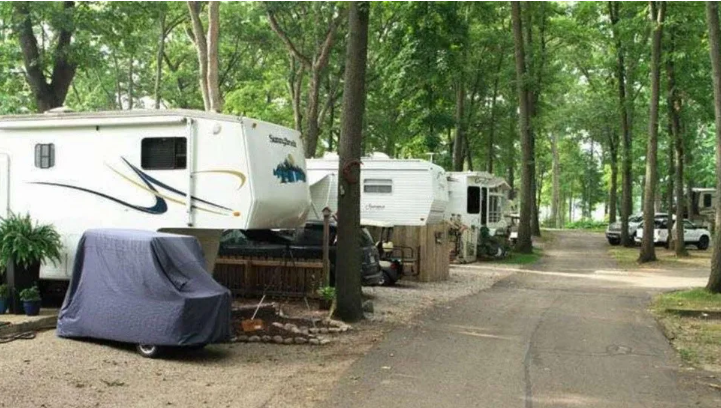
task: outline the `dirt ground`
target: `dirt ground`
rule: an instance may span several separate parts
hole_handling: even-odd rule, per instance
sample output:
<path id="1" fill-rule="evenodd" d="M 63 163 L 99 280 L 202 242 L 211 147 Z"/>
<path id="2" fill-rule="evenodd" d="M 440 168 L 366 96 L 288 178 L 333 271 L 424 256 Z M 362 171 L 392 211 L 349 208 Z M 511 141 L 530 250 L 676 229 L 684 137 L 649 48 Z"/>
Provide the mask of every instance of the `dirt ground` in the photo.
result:
<path id="1" fill-rule="evenodd" d="M 107 343 L 58 339 L 52 331 L 39 333 L 35 340 L 20 340 L 0 346 L 0 407 L 156 407 L 160 406 L 183 407 L 211 406 L 216 407 L 311 407 L 323 399 L 336 380 L 354 361 L 365 353 L 393 326 L 410 322 L 411 318 L 429 306 L 475 293 L 491 286 L 500 279 L 511 274 L 510 270 L 482 268 L 466 266 L 452 268 L 450 281 L 424 284 L 402 280 L 397 287 L 364 288 L 364 293 L 374 302 L 374 314 L 348 332 L 330 337 L 334 340 L 326 346 L 295 345 L 291 346 L 257 343 L 239 343 L 209 346 L 203 351 L 171 353 L 166 359 L 152 360 L 141 358 L 131 346 Z"/>

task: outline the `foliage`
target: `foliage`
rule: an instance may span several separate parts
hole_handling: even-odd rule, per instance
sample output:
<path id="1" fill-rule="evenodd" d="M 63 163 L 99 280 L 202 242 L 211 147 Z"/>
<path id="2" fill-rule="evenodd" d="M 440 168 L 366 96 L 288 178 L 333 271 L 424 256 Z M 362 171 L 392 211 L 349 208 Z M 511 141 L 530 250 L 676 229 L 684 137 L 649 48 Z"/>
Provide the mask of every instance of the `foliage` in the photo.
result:
<path id="1" fill-rule="evenodd" d="M 4 284 L 0 284 L 0 299 L 8 299 L 10 294 L 9 288 L 8 285 Z"/>
<path id="2" fill-rule="evenodd" d="M 608 224 L 604 221 L 596 221 L 589 219 L 580 219 L 582 220 L 567 223 L 564 228 L 571 229 L 596 230 L 604 230 Z"/>
<path id="3" fill-rule="evenodd" d="M 323 286 L 317 290 L 317 292 L 321 299 L 329 301 L 335 299 L 336 295 L 336 291 L 334 287 L 328 286 Z"/>
<path id="4" fill-rule="evenodd" d="M 42 225 L 33 222 L 29 214 L 23 215 L 12 214 L 0 221 L 0 265 L 6 266 L 11 258 L 20 266 L 27 267 L 37 262 L 50 261 L 60 261 L 60 251 L 62 247 L 61 239 L 59 234 L 52 225 Z"/>
<path id="5" fill-rule="evenodd" d="M 41 299 L 40 292 L 37 286 L 32 286 L 32 287 L 21 290 L 19 294 L 20 300 L 25 302 L 26 301 L 40 301 Z"/>
<path id="6" fill-rule="evenodd" d="M 700 310 L 716 310 L 721 311 L 721 294 L 714 294 L 703 288 L 697 288 L 688 290 L 671 292 L 658 296 L 654 303 L 657 307 L 666 309 L 670 308 L 677 309 Z"/>

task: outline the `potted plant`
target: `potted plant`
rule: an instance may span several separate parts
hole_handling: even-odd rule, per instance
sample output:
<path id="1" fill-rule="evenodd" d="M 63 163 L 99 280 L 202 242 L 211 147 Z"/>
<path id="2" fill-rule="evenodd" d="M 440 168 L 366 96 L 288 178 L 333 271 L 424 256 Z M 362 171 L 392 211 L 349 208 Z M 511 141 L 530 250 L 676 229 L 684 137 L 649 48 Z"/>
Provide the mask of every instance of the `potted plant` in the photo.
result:
<path id="1" fill-rule="evenodd" d="M 21 308 L 17 293 L 23 290 L 38 285 L 40 264 L 47 261 L 55 262 L 60 260 L 60 253 L 62 246 L 60 235 L 52 225 L 41 225 L 31 219 L 30 214 L 20 215 L 11 213 L 9 217 L 0 219 L 0 268 L 6 268 L 11 301 L 10 306 L 12 313 L 21 313 Z"/>
<path id="2" fill-rule="evenodd" d="M 23 303 L 23 308 L 27 316 L 35 316 L 39 314 L 41 303 L 41 299 L 40 292 L 37 286 L 33 286 L 22 290 L 19 295 L 20 299 Z"/>
<path id="3" fill-rule="evenodd" d="M 334 287 L 328 286 L 324 286 L 319 288 L 317 292 L 320 298 L 319 301 L 319 309 L 324 310 L 330 310 L 332 303 L 335 298 L 336 292 Z"/>
<path id="4" fill-rule="evenodd" d="M 5 284 L 0 284 L 0 314 L 4 314 L 6 311 L 8 307 L 9 301 L 9 289 L 7 285 Z"/>

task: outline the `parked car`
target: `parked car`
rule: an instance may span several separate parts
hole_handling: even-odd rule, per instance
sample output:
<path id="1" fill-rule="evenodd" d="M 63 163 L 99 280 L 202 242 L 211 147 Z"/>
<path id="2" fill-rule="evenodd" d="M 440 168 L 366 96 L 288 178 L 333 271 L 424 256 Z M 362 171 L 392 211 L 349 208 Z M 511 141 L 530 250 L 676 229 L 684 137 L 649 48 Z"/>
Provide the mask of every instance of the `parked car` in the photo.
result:
<path id="1" fill-rule="evenodd" d="M 605 232 L 608 243 L 614 246 L 619 245 L 621 241 L 621 230 L 622 224 L 620 220 L 609 224 Z M 629 237 L 633 238 L 639 226 L 643 221 L 643 214 L 639 213 L 631 216 L 628 223 L 629 233 Z M 656 213 L 654 218 L 658 220 L 669 218 L 667 213 Z"/>
<path id="2" fill-rule="evenodd" d="M 292 254 L 293 258 L 312 259 L 322 259 L 323 253 L 323 223 L 319 221 L 309 221 L 302 227 L 291 230 L 226 230 L 220 240 L 219 256 L 257 256 L 281 258 L 287 254 Z M 379 254 L 369 233 L 364 227 L 359 230 L 359 237 L 361 244 L 361 276 L 363 285 L 377 285 L 382 283 L 383 274 L 379 262 Z M 333 222 L 330 226 L 330 258 L 331 268 L 330 272 L 331 286 L 335 281 L 336 245 L 337 228 Z"/>
<path id="3" fill-rule="evenodd" d="M 711 235 L 708 230 L 702 227 L 698 227 L 688 220 L 683 220 L 684 230 L 684 241 L 686 245 L 694 245 L 700 250 L 705 250 L 709 248 Z M 669 245 L 668 228 L 668 219 L 663 220 L 656 220 L 654 228 L 654 244 L 667 246 Z M 643 236 L 643 222 L 638 227 L 634 238 L 636 243 L 641 243 Z"/>

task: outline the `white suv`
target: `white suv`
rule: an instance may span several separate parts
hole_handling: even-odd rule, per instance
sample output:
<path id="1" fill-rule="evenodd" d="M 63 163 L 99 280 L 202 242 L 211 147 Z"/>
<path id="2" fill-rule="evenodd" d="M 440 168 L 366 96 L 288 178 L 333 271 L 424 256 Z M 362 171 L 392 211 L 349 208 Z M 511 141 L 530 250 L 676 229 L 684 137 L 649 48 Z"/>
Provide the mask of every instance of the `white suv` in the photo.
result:
<path id="1" fill-rule="evenodd" d="M 688 220 L 684 220 L 684 238 L 685 244 L 695 245 L 700 250 L 705 250 L 709 248 L 711 233 L 706 229 L 695 225 Z M 668 246 L 668 225 L 666 220 L 657 220 L 655 221 L 654 234 L 654 243 L 660 245 Z M 638 227 L 634 238 L 636 243 L 641 243 L 643 236 L 643 222 Z"/>

